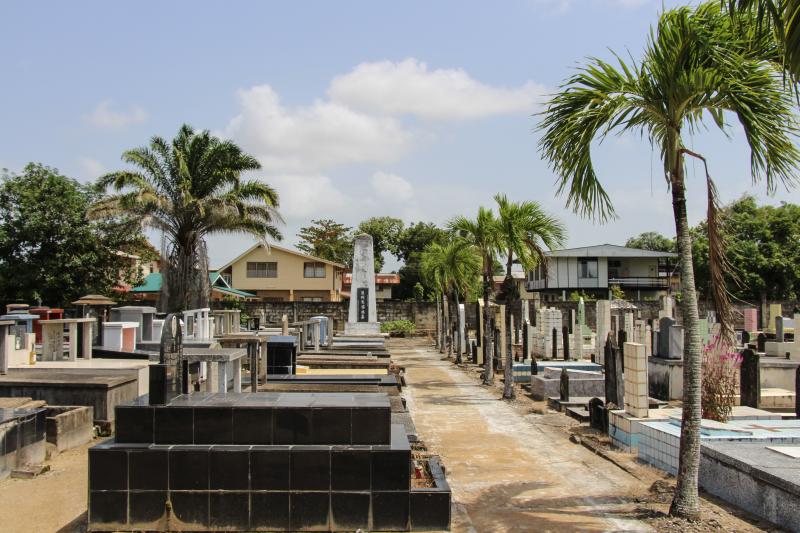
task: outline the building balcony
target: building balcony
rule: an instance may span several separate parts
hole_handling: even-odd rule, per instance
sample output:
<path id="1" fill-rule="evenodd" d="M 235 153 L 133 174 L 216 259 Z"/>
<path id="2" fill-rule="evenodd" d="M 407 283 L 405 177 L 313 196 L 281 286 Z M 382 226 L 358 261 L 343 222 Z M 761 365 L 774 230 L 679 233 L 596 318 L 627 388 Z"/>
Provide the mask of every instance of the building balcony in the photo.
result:
<path id="1" fill-rule="evenodd" d="M 527 280 L 525 284 L 526 291 L 553 290 L 601 289 L 608 289 L 611 285 L 616 285 L 623 289 L 662 290 L 670 289 L 670 277 L 657 276 L 659 277 L 619 277 L 609 278 L 607 284 L 601 284 L 597 278 L 578 278 L 577 284 L 561 285 L 557 283 L 549 283 L 548 280 Z"/>

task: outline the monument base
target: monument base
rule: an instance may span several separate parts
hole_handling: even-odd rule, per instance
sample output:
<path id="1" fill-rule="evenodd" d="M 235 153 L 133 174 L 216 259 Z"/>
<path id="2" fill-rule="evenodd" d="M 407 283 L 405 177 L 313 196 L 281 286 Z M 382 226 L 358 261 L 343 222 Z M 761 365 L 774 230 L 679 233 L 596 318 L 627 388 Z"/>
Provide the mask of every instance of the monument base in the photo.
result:
<path id="1" fill-rule="evenodd" d="M 350 336 L 380 336 L 381 334 L 380 324 L 377 322 L 347 322 L 345 325 L 345 335 Z"/>

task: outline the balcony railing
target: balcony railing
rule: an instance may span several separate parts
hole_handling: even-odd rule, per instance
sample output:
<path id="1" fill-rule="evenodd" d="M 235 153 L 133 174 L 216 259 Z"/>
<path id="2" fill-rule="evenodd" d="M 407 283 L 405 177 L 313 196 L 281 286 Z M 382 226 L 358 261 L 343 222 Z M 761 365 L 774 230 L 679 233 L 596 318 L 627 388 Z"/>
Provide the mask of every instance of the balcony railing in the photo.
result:
<path id="1" fill-rule="evenodd" d="M 608 279 L 608 286 L 617 285 L 623 288 L 658 288 L 665 289 L 669 287 L 669 277 L 617 277 Z"/>

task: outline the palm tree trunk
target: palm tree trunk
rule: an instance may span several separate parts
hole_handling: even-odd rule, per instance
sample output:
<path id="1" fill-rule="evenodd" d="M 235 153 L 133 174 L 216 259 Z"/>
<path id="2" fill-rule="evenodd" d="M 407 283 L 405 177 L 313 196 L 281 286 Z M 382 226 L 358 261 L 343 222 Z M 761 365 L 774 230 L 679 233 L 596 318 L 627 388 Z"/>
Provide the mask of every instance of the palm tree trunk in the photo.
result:
<path id="1" fill-rule="evenodd" d="M 489 297 L 491 288 L 489 270 L 491 268 L 488 260 L 484 258 L 483 287 L 483 297 L 484 307 L 483 311 L 484 317 L 484 333 L 483 338 L 484 364 L 485 368 L 484 375 L 484 384 L 489 385 L 493 383 L 493 352 L 491 345 L 493 335 L 490 326 L 490 318 Z"/>
<path id="2" fill-rule="evenodd" d="M 671 183 L 678 249 L 680 259 L 681 277 L 681 302 L 684 329 L 683 402 L 678 474 L 675 494 L 670 509 L 670 515 L 693 519 L 699 517 L 698 479 L 700 456 L 701 392 L 702 366 L 698 308 L 696 294 L 693 267 L 691 241 L 687 216 L 683 170 L 683 154 L 677 153 L 675 167 L 671 173 Z"/>
<path id="3" fill-rule="evenodd" d="M 442 293 L 443 320 L 443 340 L 442 345 L 440 348 L 440 353 L 445 353 L 448 344 L 449 334 L 449 316 L 448 301 L 446 293 Z"/>
<path id="4" fill-rule="evenodd" d="M 456 364 L 462 364 L 462 356 L 463 348 L 461 342 L 461 333 L 463 326 L 461 322 L 461 318 L 459 297 L 458 290 L 454 290 L 454 299 L 456 310 L 456 330 L 457 328 L 456 337 L 456 357 L 455 355 Z"/>
<path id="5" fill-rule="evenodd" d="M 512 345 L 511 316 L 512 310 L 516 301 L 515 297 L 511 296 L 506 298 L 506 310 L 504 319 L 505 339 L 506 349 L 504 365 L 504 384 L 503 399 L 513 399 L 515 395 L 513 384 L 513 359 L 512 354 L 513 350 Z M 513 282 L 512 273 L 513 253 L 509 250 L 506 268 L 506 280 L 507 288 L 510 288 Z"/>
<path id="6" fill-rule="evenodd" d="M 441 323 L 442 319 L 441 312 L 441 307 L 440 296 L 437 292 L 436 297 L 436 342 L 435 346 L 438 351 L 441 345 L 441 336 L 442 330 Z"/>

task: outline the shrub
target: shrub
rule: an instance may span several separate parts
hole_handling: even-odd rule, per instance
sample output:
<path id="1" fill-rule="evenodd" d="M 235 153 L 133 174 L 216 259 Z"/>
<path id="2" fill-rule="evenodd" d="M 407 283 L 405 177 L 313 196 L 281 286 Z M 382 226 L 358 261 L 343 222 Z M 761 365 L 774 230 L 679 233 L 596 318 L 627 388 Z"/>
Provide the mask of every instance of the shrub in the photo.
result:
<path id="1" fill-rule="evenodd" d="M 412 335 L 415 331 L 416 328 L 414 323 L 408 320 L 398 320 L 394 321 L 390 321 L 381 323 L 381 331 L 390 334 L 390 336 L 400 336 L 404 337 L 408 335 Z"/>
<path id="2" fill-rule="evenodd" d="M 730 346 L 716 338 L 704 347 L 703 356 L 702 395 L 702 418 L 723 422 L 727 421 L 734 407 L 739 384 L 739 369 L 741 362 L 741 355 Z"/>

